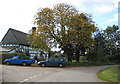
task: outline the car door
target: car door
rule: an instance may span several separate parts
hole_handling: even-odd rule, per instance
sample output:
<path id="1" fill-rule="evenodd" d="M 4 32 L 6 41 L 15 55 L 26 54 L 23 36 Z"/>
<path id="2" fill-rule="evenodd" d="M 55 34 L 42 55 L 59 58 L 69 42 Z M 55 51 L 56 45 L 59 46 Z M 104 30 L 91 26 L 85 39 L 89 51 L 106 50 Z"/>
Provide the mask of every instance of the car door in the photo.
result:
<path id="1" fill-rule="evenodd" d="M 12 64 L 17 64 L 17 58 L 19 57 L 16 56 L 12 58 L 10 62 Z"/>
<path id="2" fill-rule="evenodd" d="M 48 66 L 54 66 L 54 59 L 52 58 L 48 60 L 47 65 Z"/>
<path id="3" fill-rule="evenodd" d="M 54 66 L 59 66 L 59 62 L 60 64 L 59 59 L 60 58 L 55 58 L 54 62 Z"/>
<path id="4" fill-rule="evenodd" d="M 17 64 L 22 64 L 23 57 L 21 56 L 19 56 L 17 62 Z"/>

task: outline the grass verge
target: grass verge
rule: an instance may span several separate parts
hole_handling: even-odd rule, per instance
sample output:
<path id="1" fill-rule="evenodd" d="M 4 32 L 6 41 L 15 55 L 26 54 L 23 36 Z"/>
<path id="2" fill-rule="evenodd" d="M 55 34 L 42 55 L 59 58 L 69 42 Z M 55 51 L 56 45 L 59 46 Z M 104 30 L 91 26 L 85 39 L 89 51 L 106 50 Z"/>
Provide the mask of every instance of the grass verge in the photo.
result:
<path id="1" fill-rule="evenodd" d="M 105 81 L 114 82 L 118 82 L 118 74 L 120 74 L 119 71 L 120 73 L 120 66 L 114 66 L 107 68 L 103 70 L 98 73 L 98 78 L 99 78 Z"/>

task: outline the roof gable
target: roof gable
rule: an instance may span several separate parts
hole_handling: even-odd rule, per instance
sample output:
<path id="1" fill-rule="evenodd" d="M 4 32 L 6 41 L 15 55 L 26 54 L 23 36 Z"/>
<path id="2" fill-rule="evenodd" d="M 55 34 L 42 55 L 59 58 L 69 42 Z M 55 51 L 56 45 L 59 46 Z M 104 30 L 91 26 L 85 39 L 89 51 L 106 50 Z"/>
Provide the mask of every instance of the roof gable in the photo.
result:
<path id="1" fill-rule="evenodd" d="M 19 43 L 15 37 L 10 29 L 9 28 L 8 32 L 7 32 L 2 40 L 2 44 L 19 44 Z"/>
<path id="2" fill-rule="evenodd" d="M 29 45 L 28 42 L 27 38 L 27 34 L 23 32 L 16 30 L 15 30 L 11 28 L 10 28 L 2 40 L 2 44 L 18 44 L 25 45 Z"/>

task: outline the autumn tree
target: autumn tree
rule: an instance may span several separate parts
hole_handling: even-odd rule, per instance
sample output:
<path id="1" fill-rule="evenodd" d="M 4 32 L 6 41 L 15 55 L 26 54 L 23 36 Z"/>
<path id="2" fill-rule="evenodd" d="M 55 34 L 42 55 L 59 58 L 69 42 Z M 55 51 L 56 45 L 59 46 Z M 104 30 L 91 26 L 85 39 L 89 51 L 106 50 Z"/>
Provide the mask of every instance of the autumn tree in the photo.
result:
<path id="1" fill-rule="evenodd" d="M 63 4 L 59 4 L 55 5 L 53 9 L 48 8 L 44 8 L 40 9 L 40 10 L 36 15 L 34 24 L 38 25 L 37 26 L 37 30 L 34 34 L 29 37 L 33 39 L 30 41 L 32 46 L 41 49 L 50 49 L 54 47 L 58 44 L 61 49 L 66 53 L 68 57 L 68 61 L 72 61 L 71 57 L 73 53 L 73 51 L 75 51 L 77 50 L 79 54 L 79 50 L 82 50 L 80 51 L 85 52 L 86 47 L 87 48 L 91 49 L 92 47 L 93 41 L 92 34 L 95 32 L 96 28 L 94 23 L 89 15 L 83 13 L 79 13 L 73 6 L 67 4 L 61 3 Z M 77 57 L 77 61 L 79 61 L 79 57 Z"/>
<path id="2" fill-rule="evenodd" d="M 74 17 L 73 15 L 72 21 L 72 25 L 71 25 L 74 29 L 73 41 L 75 45 L 74 46 L 76 53 L 76 61 L 80 61 L 79 60 L 80 55 L 84 55 L 86 50 L 89 49 L 89 53 L 92 49 L 93 50 L 94 45 L 93 47 L 94 41 L 94 40 L 92 36 L 94 32 L 95 32 L 97 27 L 95 27 L 94 21 L 92 19 L 90 15 L 82 13 L 78 14 L 77 13 Z"/>
<path id="3" fill-rule="evenodd" d="M 54 41 L 54 38 L 51 38 L 53 31 L 52 33 L 52 28 L 53 30 L 55 23 L 54 25 L 53 17 L 54 19 L 53 14 L 53 10 L 52 10 L 48 8 L 45 8 L 41 9 L 41 12 L 38 12 L 35 17 L 36 17 L 35 20 L 34 24 L 38 25 L 37 26 L 37 27 L 36 31 L 33 31 L 33 29 L 31 34 L 28 34 L 29 45 L 30 43 L 31 45 L 31 47 L 36 50 L 39 50 L 40 52 L 41 53 L 46 52 L 50 52 L 50 47 L 51 49 L 54 44 L 55 46 L 55 41 L 53 45 L 52 44 L 53 42 L 51 41 Z"/>

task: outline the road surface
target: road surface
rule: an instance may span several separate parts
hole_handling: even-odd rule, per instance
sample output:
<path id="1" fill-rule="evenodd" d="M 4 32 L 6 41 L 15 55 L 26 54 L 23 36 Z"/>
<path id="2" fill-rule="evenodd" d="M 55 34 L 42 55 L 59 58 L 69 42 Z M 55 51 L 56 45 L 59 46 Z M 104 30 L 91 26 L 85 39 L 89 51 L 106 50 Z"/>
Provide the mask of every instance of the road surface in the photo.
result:
<path id="1" fill-rule="evenodd" d="M 25 82 L 106 82 L 104 81 L 103 81 L 97 78 L 97 73 L 101 70 L 108 67 L 110 66 L 97 66 L 83 67 L 69 68 L 63 67 L 65 68 L 53 67 L 35 67 L 25 66 L 27 67 L 22 66 L 8 65 L 10 66 L 3 65 L 2 68 L 2 82 L 22 82 L 20 83 Z"/>

